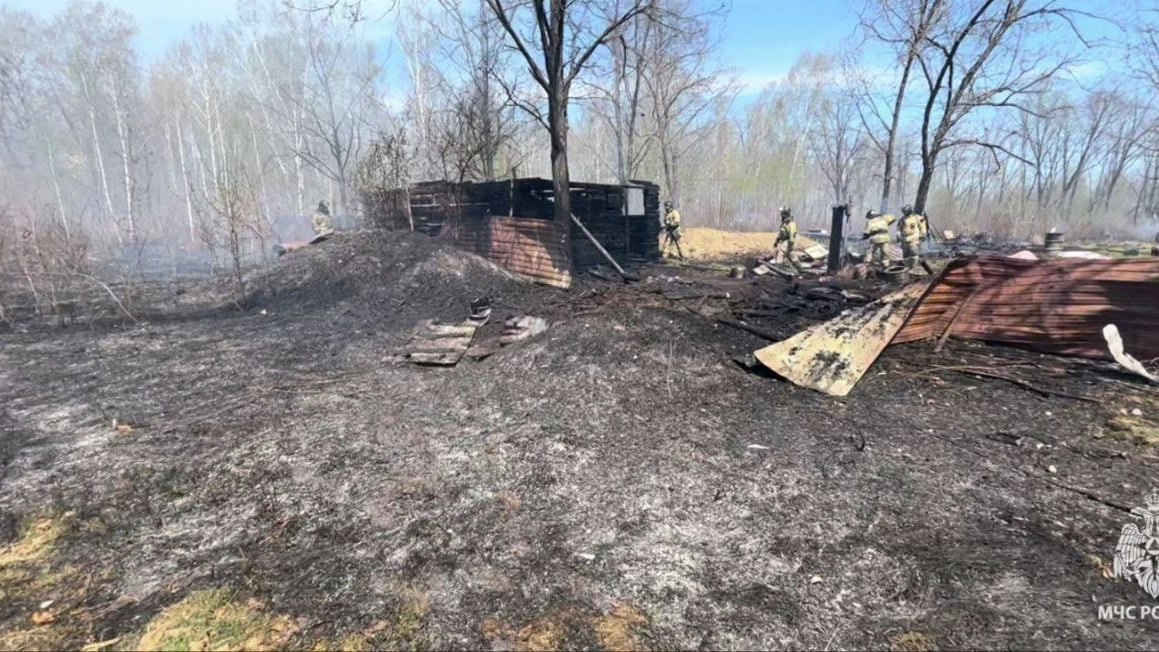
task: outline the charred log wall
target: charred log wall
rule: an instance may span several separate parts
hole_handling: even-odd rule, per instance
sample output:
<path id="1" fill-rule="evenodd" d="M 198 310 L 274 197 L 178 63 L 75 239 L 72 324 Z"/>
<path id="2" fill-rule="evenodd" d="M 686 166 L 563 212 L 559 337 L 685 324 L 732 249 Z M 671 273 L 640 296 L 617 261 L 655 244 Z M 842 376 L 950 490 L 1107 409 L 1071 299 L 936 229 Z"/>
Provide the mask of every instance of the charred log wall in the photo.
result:
<path id="1" fill-rule="evenodd" d="M 388 191 L 378 206 L 394 206 L 392 215 L 372 215 L 374 223 L 387 228 L 415 230 L 436 237 L 446 238 L 499 263 L 521 259 L 538 261 L 532 267 L 533 276 L 551 276 L 555 284 L 568 273 L 606 264 L 605 259 L 574 224 L 570 225 L 570 261 L 564 260 L 564 252 L 551 244 L 559 234 L 534 222 L 550 222 L 553 218 L 551 180 L 530 178 L 498 182 L 457 184 L 443 181 L 419 183 L 407 189 Z M 658 185 L 634 180 L 630 186 L 581 183 L 572 183 L 571 199 L 573 213 L 619 263 L 628 264 L 658 260 L 660 227 Z M 513 248 L 535 243 L 527 254 L 513 253 Z M 555 274 L 546 274 L 545 260 L 551 260 L 557 267 Z M 504 237 L 491 240 L 490 234 L 499 223 Z M 518 228 L 505 220 L 525 221 L 532 223 Z M 505 237 L 519 232 L 519 238 Z M 527 269 L 513 270 L 526 275 Z M 546 258 L 542 251 L 552 252 Z"/>
<path id="2" fill-rule="evenodd" d="M 572 184 L 572 212 L 612 256 L 622 264 L 637 263 L 658 260 L 660 256 L 659 245 L 660 223 L 658 186 L 638 181 L 635 186 L 620 186 L 589 184 Z M 590 243 L 579 229 L 573 224 L 571 233 L 574 269 L 578 271 L 607 263 L 601 253 Z M 632 201 L 629 194 L 634 191 L 642 194 L 643 214 L 627 215 L 626 210 Z"/>

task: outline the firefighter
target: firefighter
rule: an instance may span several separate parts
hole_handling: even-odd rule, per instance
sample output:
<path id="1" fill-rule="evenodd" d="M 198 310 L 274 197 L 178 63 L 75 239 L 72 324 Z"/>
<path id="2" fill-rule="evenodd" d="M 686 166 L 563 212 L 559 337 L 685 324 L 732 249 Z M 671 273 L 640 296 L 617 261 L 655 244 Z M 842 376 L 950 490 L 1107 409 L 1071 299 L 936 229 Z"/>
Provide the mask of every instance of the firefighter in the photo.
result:
<path id="1" fill-rule="evenodd" d="M 685 260 L 680 245 L 680 241 L 683 231 L 682 223 L 680 214 L 671 201 L 666 201 L 664 204 L 665 213 L 663 224 L 665 231 L 665 237 L 662 250 L 665 255 L 668 255 L 670 244 L 674 246 L 681 260 Z"/>
<path id="2" fill-rule="evenodd" d="M 874 266 L 884 269 L 888 260 L 888 255 L 886 251 L 886 246 L 890 241 L 889 227 L 898 219 L 892 214 L 883 215 L 878 211 L 871 209 L 866 214 L 867 223 L 863 235 L 863 240 L 869 240 L 871 247 L 870 255 L 867 260 Z"/>
<path id="3" fill-rule="evenodd" d="M 317 209 L 312 216 L 312 225 L 316 236 L 329 232 L 333 230 L 333 226 L 328 203 L 324 200 L 319 202 Z"/>
<path id="4" fill-rule="evenodd" d="M 899 231 L 905 264 L 911 272 L 916 271 L 921 261 L 920 256 L 920 244 L 926 239 L 928 232 L 928 226 L 926 218 L 921 214 L 914 211 L 912 206 L 907 205 L 902 208 L 903 216 L 899 224 Z"/>
<path id="5" fill-rule="evenodd" d="M 794 246 L 797 233 L 797 226 L 791 213 L 791 209 L 787 207 L 780 207 L 780 213 L 781 225 L 777 236 L 774 245 L 775 252 L 774 256 L 779 258 L 779 246 L 782 242 L 786 242 L 785 257 L 789 262 L 793 262 L 791 256 Z"/>

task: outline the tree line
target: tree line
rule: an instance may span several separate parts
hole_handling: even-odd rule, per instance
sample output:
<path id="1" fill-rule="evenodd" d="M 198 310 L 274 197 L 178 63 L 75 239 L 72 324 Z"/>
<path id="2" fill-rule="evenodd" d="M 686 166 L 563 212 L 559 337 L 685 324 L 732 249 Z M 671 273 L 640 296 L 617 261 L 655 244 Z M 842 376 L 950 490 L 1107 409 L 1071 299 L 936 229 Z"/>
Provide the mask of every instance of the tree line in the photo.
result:
<path id="1" fill-rule="evenodd" d="M 1025 237 L 1053 228 L 1093 237 L 1152 237 L 1159 222 L 1159 12 L 1151 8 L 1041 0 L 865 0 L 857 29 L 833 52 L 804 52 L 788 73 L 761 89 L 746 88 L 718 56 L 730 7 L 689 0 L 444 0 L 390 5 L 385 17 L 370 15 L 358 0 L 289 5 L 270 1 L 221 26 L 194 26 L 186 38 L 146 61 L 134 45 L 138 29 L 129 15 L 100 3 L 77 2 L 49 20 L 0 7 L 0 251 L 30 259 L 27 242 L 48 238 L 101 252 L 160 243 L 212 252 L 224 262 L 268 251 L 271 240 L 302 232 L 317 200 L 328 199 L 342 227 L 365 220 L 360 191 L 428 180 L 478 181 L 530 176 L 603 182 L 657 181 L 690 223 L 729 229 L 772 229 L 779 205 L 791 205 L 806 227 L 824 225 L 833 203 L 893 211 L 907 203 L 930 214 L 937 227 Z M 390 48 L 370 37 L 384 19 L 391 24 Z M 566 219 L 566 201 L 559 201 L 557 219 Z"/>

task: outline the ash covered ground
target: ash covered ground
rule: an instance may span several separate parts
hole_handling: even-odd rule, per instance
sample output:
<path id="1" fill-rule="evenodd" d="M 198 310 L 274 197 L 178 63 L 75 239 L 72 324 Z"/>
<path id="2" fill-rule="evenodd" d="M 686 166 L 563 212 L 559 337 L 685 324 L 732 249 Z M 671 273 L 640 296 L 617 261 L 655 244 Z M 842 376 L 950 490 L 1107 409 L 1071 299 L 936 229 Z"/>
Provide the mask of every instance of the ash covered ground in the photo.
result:
<path id="1" fill-rule="evenodd" d="M 228 284 L 196 283 L 123 319 L 66 328 L 10 327 L 0 334 L 0 541 L 18 545 L 30 519 L 59 515 L 68 523 L 33 575 L 0 578 L 0 635 L 35 629 L 28 617 L 50 599 L 60 646 L 76 647 L 99 640 L 131 648 L 153 618 L 198 590 L 223 589 L 289 621 L 278 646 L 307 648 L 359 632 L 370 646 L 425 648 L 986 648 L 1154 649 L 1159 626 L 1151 622 L 1099 622 L 1097 606 L 1153 603 L 1137 585 L 1104 577 L 1120 530 L 1155 483 L 1158 455 L 1107 426 L 1132 409 L 1151 419 L 1159 409 L 1153 393 L 1106 365 L 953 341 L 937 355 L 925 344 L 890 347 L 848 398 L 837 400 L 736 364 L 768 340 L 690 312 L 764 303 L 784 310 L 751 310 L 751 325 L 786 336 L 821 317 L 795 298 L 808 288 L 777 278 L 730 280 L 710 270 L 657 266 L 632 286 L 585 276 L 569 291 L 527 285 L 484 261 L 418 235 L 341 235 L 249 275 L 246 308 L 231 302 Z M 529 314 L 548 319 L 547 332 L 449 369 L 385 363 L 423 319 L 461 320 L 477 296 L 491 297 L 496 317 L 477 337 L 494 337 L 506 315 Z M 954 370 L 981 366 L 1013 370 L 1039 387 L 1092 400 L 1042 395 L 1002 380 L 971 377 Z M 43 648 L 32 635 L 7 642 Z"/>

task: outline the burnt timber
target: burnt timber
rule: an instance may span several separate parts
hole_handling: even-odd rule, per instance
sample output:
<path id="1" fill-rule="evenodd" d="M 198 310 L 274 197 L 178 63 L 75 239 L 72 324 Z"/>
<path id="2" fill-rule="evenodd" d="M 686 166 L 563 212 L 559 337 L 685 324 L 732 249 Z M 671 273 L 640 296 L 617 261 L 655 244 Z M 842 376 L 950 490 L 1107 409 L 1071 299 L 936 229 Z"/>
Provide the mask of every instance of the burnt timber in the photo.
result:
<path id="1" fill-rule="evenodd" d="M 569 287 L 572 275 L 608 263 L 604 257 L 575 224 L 561 225 L 554 223 L 551 181 L 540 177 L 481 183 L 422 182 L 404 190 L 395 190 L 392 205 L 401 207 L 379 222 L 393 229 L 411 229 L 447 241 L 499 264 L 515 274 L 550 286 Z M 622 266 L 659 260 L 660 221 L 658 185 L 634 180 L 628 186 L 575 182 L 571 184 L 572 213 Z M 570 229 L 565 240 L 563 228 Z"/>

